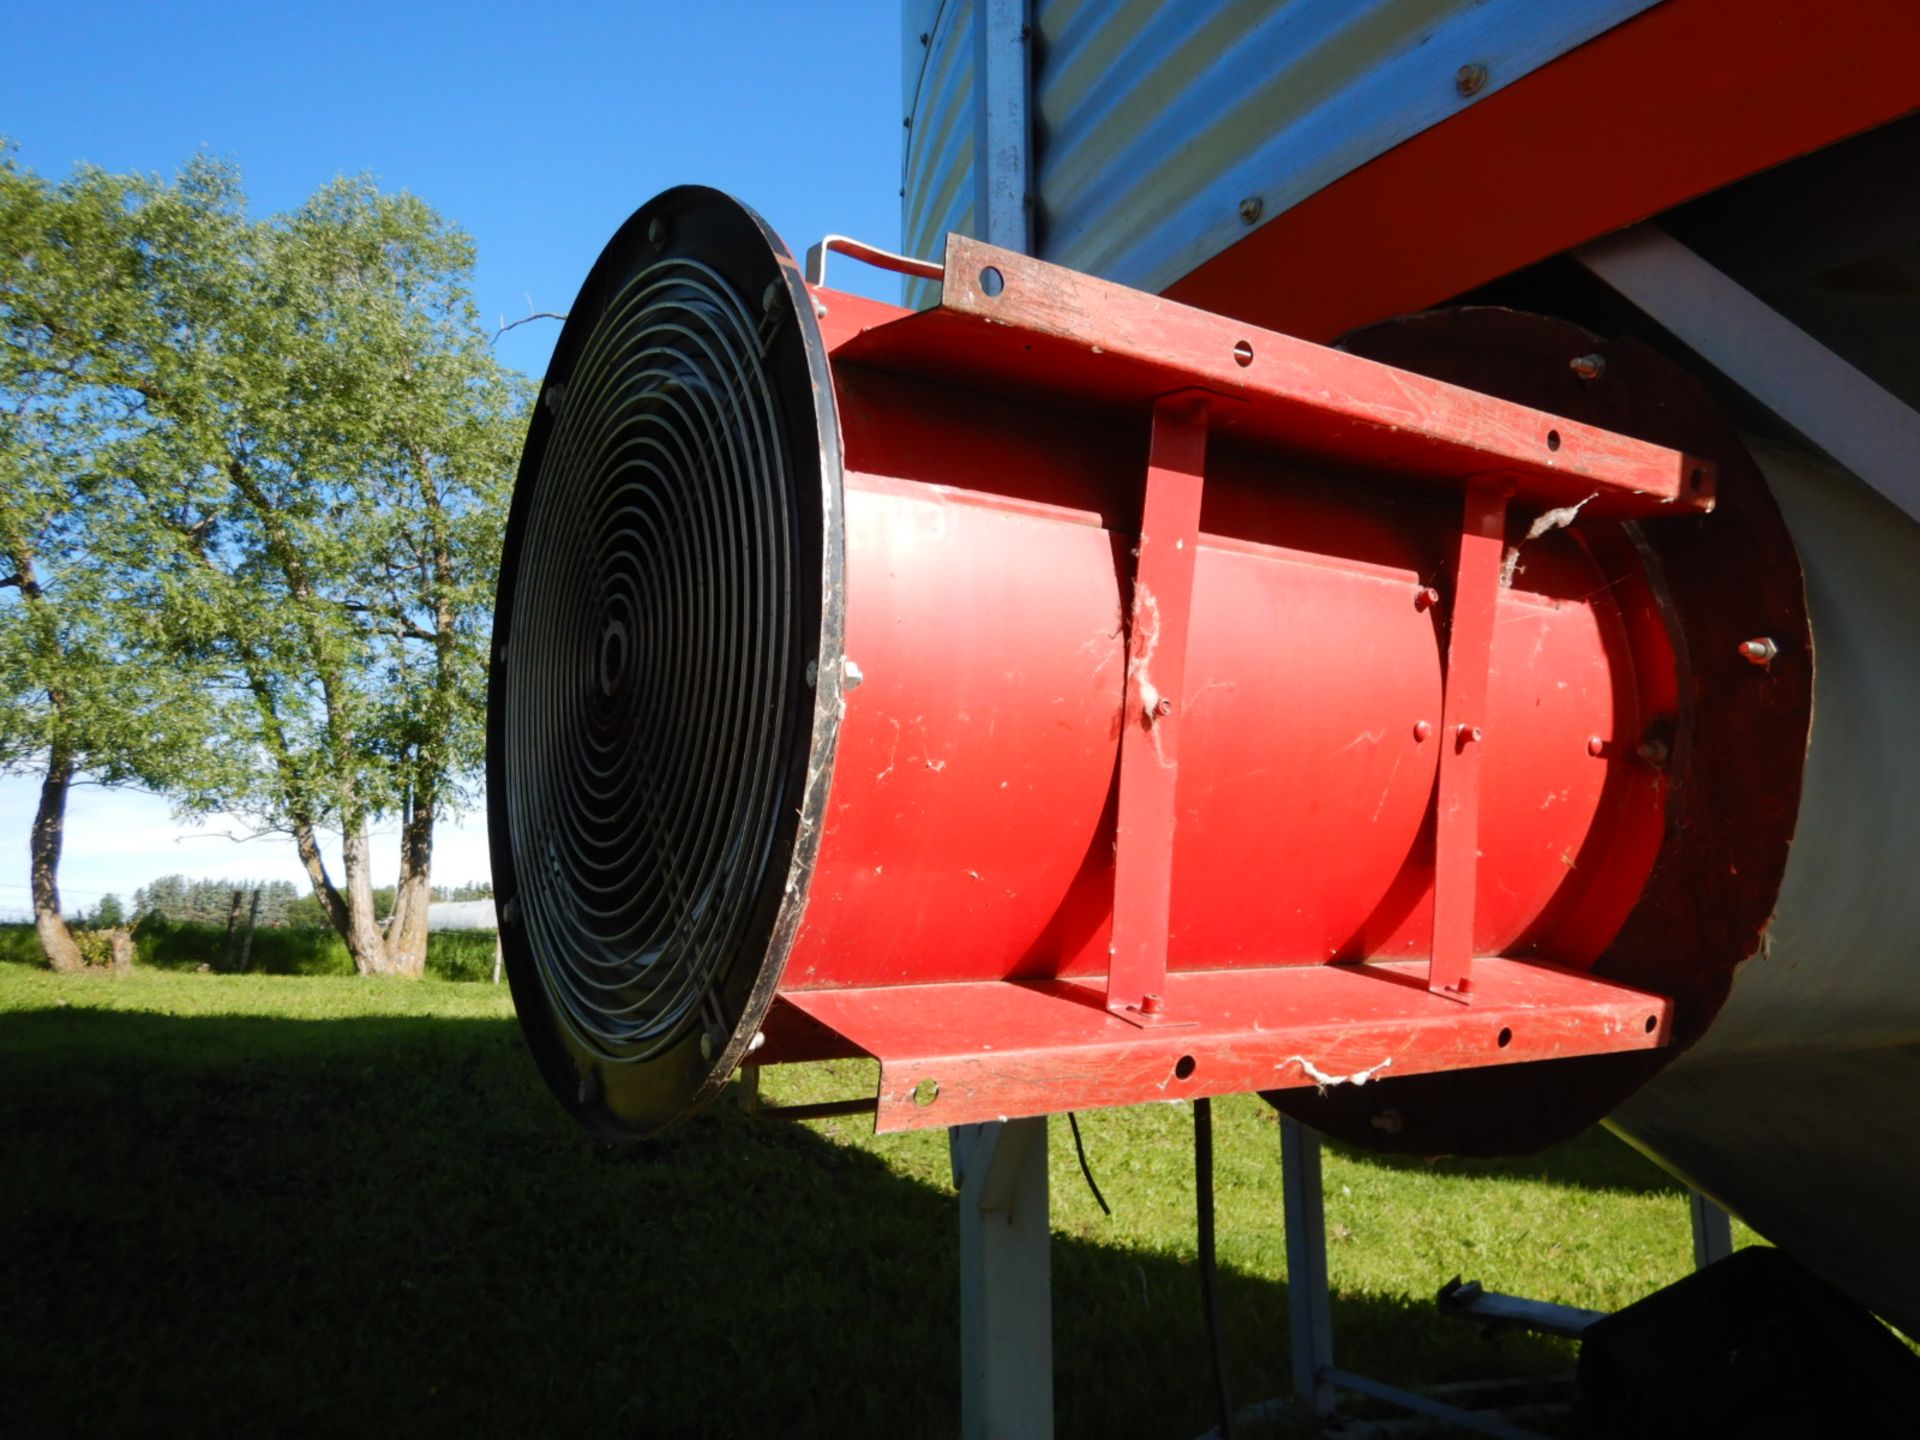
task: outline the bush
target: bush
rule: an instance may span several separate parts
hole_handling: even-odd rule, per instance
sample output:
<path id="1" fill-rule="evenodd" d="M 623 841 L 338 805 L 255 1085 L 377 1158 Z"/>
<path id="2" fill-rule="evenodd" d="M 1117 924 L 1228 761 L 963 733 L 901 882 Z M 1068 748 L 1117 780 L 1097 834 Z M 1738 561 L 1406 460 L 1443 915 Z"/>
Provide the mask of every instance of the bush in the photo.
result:
<path id="1" fill-rule="evenodd" d="M 344 942 L 332 930 L 257 927 L 254 933 L 247 969 L 255 973 L 286 975 L 350 975 L 355 972 Z M 225 925 L 169 920 L 157 913 L 144 916 L 135 927 L 136 963 L 160 969 L 195 969 L 203 963 L 219 970 L 223 961 L 227 934 Z M 234 945 L 236 962 L 241 938 L 236 932 Z"/>
<path id="2" fill-rule="evenodd" d="M 30 923 L 9 923 L 0 926 L 0 963 L 18 964 L 44 968 L 45 960 L 34 925 Z"/>
<path id="3" fill-rule="evenodd" d="M 439 931 L 429 935 L 426 965 L 428 974 L 443 979 L 457 981 L 487 981 L 491 979 L 495 948 L 494 931 Z"/>
<path id="4" fill-rule="evenodd" d="M 250 973 L 281 975 L 351 975 L 355 972 L 345 944 L 332 930 L 307 927 L 257 927 L 247 967 Z M 203 964 L 219 969 L 225 952 L 226 926 L 168 919 L 155 913 L 143 916 L 133 928 L 136 964 L 162 970 L 194 970 Z M 491 979 L 495 939 L 491 931 L 448 931 L 428 936 L 427 974 L 444 980 L 485 982 Z M 45 968 L 45 961 L 34 926 L 29 923 L 0 924 L 0 963 Z M 88 931 L 75 926 L 74 934 L 90 964 L 111 964 L 110 943 L 106 931 Z M 236 934 L 235 959 L 240 944 Z"/>

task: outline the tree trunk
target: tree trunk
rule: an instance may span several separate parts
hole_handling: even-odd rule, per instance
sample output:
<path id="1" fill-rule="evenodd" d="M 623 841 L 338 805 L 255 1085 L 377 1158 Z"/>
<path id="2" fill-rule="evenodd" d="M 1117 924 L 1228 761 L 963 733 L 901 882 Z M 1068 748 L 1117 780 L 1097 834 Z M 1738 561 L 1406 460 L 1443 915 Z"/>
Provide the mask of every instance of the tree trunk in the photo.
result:
<path id="1" fill-rule="evenodd" d="M 319 845 L 316 828 L 311 820 L 302 816 L 295 820 L 294 831 L 298 853 L 307 872 L 315 895 L 320 902 L 329 922 L 344 939 L 349 939 L 350 924 L 348 907 L 326 870 L 324 857 Z"/>
<path id="2" fill-rule="evenodd" d="M 365 975 L 392 973 L 385 940 L 375 918 L 371 880 L 370 839 L 366 823 L 363 819 L 343 832 L 342 849 L 346 886 L 347 927 L 345 937 L 358 973 Z"/>
<path id="3" fill-rule="evenodd" d="M 400 859 L 395 908 L 386 933 L 386 953 L 393 972 L 419 978 L 425 972 L 428 908 L 431 902 L 430 870 L 434 808 L 431 798 L 422 798 L 424 792 L 417 788 L 410 798 L 401 837 Z"/>
<path id="4" fill-rule="evenodd" d="M 85 961 L 65 921 L 57 886 L 57 873 L 63 843 L 64 811 L 74 768 L 71 756 L 57 743 L 52 747 L 30 839 L 31 889 L 36 928 L 45 955 L 54 971 L 73 972 L 85 968 Z"/>

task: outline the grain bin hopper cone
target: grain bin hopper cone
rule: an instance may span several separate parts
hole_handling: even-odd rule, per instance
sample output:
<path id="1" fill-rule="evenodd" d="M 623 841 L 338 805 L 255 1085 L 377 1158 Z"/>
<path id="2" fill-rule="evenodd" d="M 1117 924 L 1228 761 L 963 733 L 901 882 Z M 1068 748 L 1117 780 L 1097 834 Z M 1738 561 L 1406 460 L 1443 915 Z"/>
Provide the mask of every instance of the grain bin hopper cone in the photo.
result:
<path id="1" fill-rule="evenodd" d="M 758 216 L 716 191 L 682 187 L 649 202 L 613 237 L 571 310 L 533 417 L 508 525 L 489 699 L 489 818 L 508 969 L 521 1022 L 547 1082 L 582 1122 L 610 1138 L 648 1135 L 693 1112 L 745 1065 L 864 1055 L 879 1060 L 875 1121 L 885 1131 L 1199 1095 L 1486 1070 L 1488 1127 L 1514 1107 L 1590 1121 L 1707 1024 L 1725 986 L 1687 950 L 1615 952 L 1638 910 L 1698 881 L 1668 824 L 1723 659 L 1690 654 L 1691 619 L 1662 576 L 1663 534 L 1696 538 L 1714 524 L 1714 463 L 1203 313 L 954 236 L 945 254 L 941 303 L 915 314 L 812 284 Z M 1732 528 L 1721 564 L 1774 565 L 1765 537 Z M 1791 603 L 1770 632 L 1783 650 L 1805 641 Z"/>

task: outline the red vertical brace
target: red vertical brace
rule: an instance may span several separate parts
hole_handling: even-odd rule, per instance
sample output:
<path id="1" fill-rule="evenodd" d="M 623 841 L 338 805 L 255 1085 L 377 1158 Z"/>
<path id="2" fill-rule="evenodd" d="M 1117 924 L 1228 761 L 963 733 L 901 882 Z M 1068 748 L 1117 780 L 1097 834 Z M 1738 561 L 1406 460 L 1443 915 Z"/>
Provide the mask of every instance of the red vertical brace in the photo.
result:
<path id="1" fill-rule="evenodd" d="M 1200 516 L 1207 434 L 1207 397 L 1189 392 L 1160 398 L 1155 405 L 1131 607 L 1120 758 L 1113 924 L 1107 997 L 1108 1008 L 1134 1019 L 1158 1016 L 1166 968 L 1181 702 Z"/>
<path id="2" fill-rule="evenodd" d="M 1478 481 L 1466 489 L 1449 629 L 1437 791 L 1433 931 L 1428 983 L 1430 991 L 1466 1002 L 1471 988 L 1479 830 L 1478 819 L 1482 755 L 1489 740 L 1484 728 L 1494 624 L 1503 558 L 1506 510 L 1512 486 Z"/>

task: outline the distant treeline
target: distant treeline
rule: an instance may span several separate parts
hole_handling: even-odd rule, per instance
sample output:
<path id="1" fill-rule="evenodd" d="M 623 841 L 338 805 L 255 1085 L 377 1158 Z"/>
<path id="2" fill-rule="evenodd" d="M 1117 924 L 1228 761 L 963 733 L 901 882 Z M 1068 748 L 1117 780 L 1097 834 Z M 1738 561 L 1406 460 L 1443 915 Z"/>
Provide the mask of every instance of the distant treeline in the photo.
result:
<path id="1" fill-rule="evenodd" d="M 328 928 L 328 921 L 317 897 L 287 881 L 191 879 L 181 874 L 165 875 L 134 891 L 131 920 L 157 917 L 173 923 L 226 926 L 239 893 L 243 918 L 252 905 L 253 894 L 258 890 L 262 900 L 257 925 L 270 928 L 315 929 Z M 468 883 L 451 886 L 433 886 L 434 901 L 454 901 L 492 898 L 492 886 L 486 883 Z M 375 915 L 382 922 L 393 912 L 395 888 L 383 887 L 374 890 Z"/>

